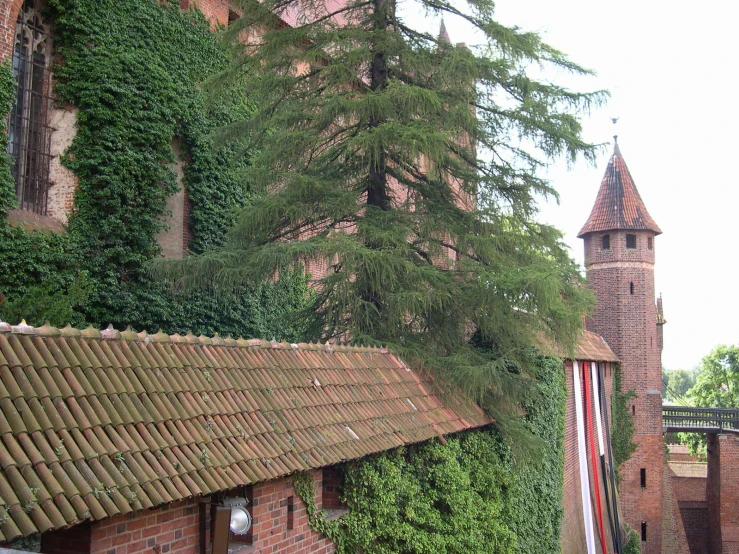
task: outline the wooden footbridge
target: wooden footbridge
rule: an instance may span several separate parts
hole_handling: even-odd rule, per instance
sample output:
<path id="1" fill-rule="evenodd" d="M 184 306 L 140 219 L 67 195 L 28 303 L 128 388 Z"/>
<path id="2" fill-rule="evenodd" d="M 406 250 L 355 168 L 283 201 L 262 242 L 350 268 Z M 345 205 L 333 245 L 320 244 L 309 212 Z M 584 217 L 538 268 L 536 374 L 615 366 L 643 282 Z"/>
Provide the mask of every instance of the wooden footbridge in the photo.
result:
<path id="1" fill-rule="evenodd" d="M 666 406 L 662 408 L 663 418 L 663 432 L 728 433 L 739 433 L 739 409 L 709 408 Z"/>

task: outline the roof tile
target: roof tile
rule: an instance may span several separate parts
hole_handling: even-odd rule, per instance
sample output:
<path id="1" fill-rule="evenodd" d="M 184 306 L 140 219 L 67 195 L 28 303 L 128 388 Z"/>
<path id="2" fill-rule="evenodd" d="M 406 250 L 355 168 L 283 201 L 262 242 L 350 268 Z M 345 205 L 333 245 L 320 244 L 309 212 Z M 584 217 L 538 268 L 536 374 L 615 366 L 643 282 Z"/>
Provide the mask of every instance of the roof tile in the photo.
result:
<path id="1" fill-rule="evenodd" d="M 27 327 L 0 325 L 0 502 L 11 514 L 0 528 L 0 541 L 125 513 L 196 495 L 203 495 L 375 453 L 385 449 L 436 437 L 440 433 L 429 422 L 449 432 L 491 423 L 480 409 L 455 397 L 453 409 L 444 405 L 425 376 L 412 373 L 394 356 L 378 349 L 282 344 L 228 339 L 126 332 Z"/>
<path id="2" fill-rule="evenodd" d="M 650 230 L 657 234 L 662 232 L 649 214 L 641 198 L 619 149 L 617 143 L 610 159 L 591 213 L 587 221 L 577 236 L 582 237 L 588 233 L 612 230 Z"/>

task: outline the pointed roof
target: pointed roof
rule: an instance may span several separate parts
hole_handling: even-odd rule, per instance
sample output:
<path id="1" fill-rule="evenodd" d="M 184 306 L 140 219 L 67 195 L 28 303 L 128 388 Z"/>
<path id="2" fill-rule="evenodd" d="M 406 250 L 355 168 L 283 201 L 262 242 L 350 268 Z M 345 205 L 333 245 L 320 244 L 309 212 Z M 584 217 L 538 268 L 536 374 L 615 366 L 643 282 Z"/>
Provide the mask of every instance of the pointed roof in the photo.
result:
<path id="1" fill-rule="evenodd" d="M 613 154 L 610 159 L 593 208 L 587 221 L 577 236 L 582 239 L 588 233 L 612 230 L 649 230 L 661 235 L 661 230 L 649 214 L 641 198 L 628 169 L 616 141 Z"/>
<path id="2" fill-rule="evenodd" d="M 446 28 L 444 20 L 442 18 L 440 26 L 439 36 L 438 37 L 439 41 L 444 42 L 451 44 L 451 42 L 450 37 Z"/>

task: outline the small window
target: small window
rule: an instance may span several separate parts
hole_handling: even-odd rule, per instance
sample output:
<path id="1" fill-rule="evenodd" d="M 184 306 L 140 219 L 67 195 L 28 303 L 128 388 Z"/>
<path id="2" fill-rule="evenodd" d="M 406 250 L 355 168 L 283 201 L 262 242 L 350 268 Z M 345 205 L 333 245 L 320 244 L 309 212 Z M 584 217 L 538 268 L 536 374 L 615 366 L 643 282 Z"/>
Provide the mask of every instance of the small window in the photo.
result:
<path id="1" fill-rule="evenodd" d="M 647 240 L 647 244 L 648 250 L 653 250 L 653 239 L 652 237 L 648 237 Z"/>
<path id="2" fill-rule="evenodd" d="M 287 513 L 287 519 L 286 526 L 288 530 L 292 530 L 294 527 L 294 496 L 289 496 L 286 503 Z"/>
<path id="3" fill-rule="evenodd" d="M 228 18 L 228 22 L 229 26 L 233 23 L 238 20 L 240 16 L 239 15 L 238 13 L 232 10 L 229 10 Z"/>
<path id="4" fill-rule="evenodd" d="M 605 250 L 609 250 L 610 248 L 610 234 L 606 234 L 602 236 L 602 249 Z"/>
<path id="5" fill-rule="evenodd" d="M 641 468 L 640 471 L 640 480 L 641 488 L 646 488 L 646 468 Z"/>
<path id="6" fill-rule="evenodd" d="M 637 247 L 636 244 L 636 235 L 632 234 L 627 234 L 626 237 L 626 248 L 630 249 L 634 249 Z"/>
<path id="7" fill-rule="evenodd" d="M 630 282 L 630 294 L 633 295 L 634 293 L 634 283 L 632 282 Z"/>
<path id="8" fill-rule="evenodd" d="M 632 405 L 632 415 L 635 415 L 635 405 Z"/>
<path id="9" fill-rule="evenodd" d="M 646 543 L 647 539 L 647 522 L 642 521 L 641 526 L 641 541 Z"/>

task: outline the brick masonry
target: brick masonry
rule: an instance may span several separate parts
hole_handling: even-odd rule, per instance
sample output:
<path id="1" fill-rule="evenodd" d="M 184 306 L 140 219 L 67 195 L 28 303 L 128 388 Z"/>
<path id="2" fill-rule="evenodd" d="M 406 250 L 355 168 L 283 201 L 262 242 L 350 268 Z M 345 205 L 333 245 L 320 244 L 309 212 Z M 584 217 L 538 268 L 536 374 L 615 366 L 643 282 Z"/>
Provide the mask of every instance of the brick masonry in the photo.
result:
<path id="1" fill-rule="evenodd" d="M 708 474 L 706 491 L 708 527 L 708 553 L 713 554 L 739 554 L 739 501 L 739 474 L 736 470 L 739 465 L 739 438 L 735 435 L 724 435 L 708 434 L 707 449 Z"/>
<path id="2" fill-rule="evenodd" d="M 41 552 L 45 554 L 209 554 L 211 550 L 210 523 L 210 497 L 189 499 L 158 508 L 136 512 L 130 515 L 118 516 L 90 525 L 79 525 L 66 530 L 42 534 Z M 252 489 L 251 511 L 253 520 L 252 544 L 242 546 L 238 554 L 330 554 L 334 552 L 334 543 L 310 527 L 305 503 L 298 497 L 289 478 L 254 485 Z M 315 489 L 317 507 L 322 508 L 323 501 L 322 470 L 311 471 Z M 292 502 L 292 525 L 288 526 L 288 506 Z"/>
<path id="3" fill-rule="evenodd" d="M 646 523 L 647 540 L 641 544 L 644 554 L 661 554 L 662 502 L 662 474 L 664 463 L 664 449 L 662 437 L 661 386 L 661 357 L 654 292 L 655 233 L 651 231 L 614 230 L 606 232 L 590 233 L 585 236 L 585 261 L 588 285 L 596 292 L 597 302 L 593 316 L 587 323 L 588 329 L 602 336 L 621 360 L 623 390 L 632 390 L 637 394 L 630 406 L 635 417 L 635 429 L 634 440 L 638 447 L 629 461 L 623 464 L 620 471 L 622 479 L 619 490 L 624 519 L 634 530 L 641 531 L 642 523 Z M 626 248 L 627 234 L 636 234 L 636 248 Z M 643 467 L 646 471 L 646 487 L 642 487 L 640 471 Z M 610 249 L 602 248 L 605 233 L 610 237 Z"/>

